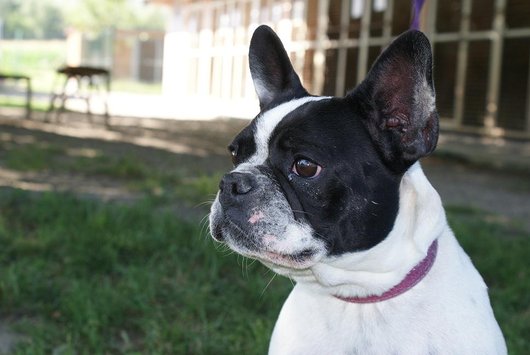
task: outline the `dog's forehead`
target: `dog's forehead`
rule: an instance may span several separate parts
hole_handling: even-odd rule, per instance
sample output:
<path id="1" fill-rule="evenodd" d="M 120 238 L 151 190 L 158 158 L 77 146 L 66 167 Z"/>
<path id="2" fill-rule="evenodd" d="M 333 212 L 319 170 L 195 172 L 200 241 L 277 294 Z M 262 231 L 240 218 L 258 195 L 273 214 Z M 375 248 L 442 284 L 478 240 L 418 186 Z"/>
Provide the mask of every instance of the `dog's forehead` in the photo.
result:
<path id="1" fill-rule="evenodd" d="M 256 166 L 261 165 L 267 160 L 269 152 L 269 141 L 273 132 L 278 125 L 286 116 L 300 108 L 300 107 L 306 103 L 330 99 L 330 97 L 320 96 L 309 96 L 292 100 L 277 106 L 260 114 L 254 123 L 253 135 L 255 147 L 255 152 L 234 170 L 238 171 L 245 170 L 250 166 Z"/>

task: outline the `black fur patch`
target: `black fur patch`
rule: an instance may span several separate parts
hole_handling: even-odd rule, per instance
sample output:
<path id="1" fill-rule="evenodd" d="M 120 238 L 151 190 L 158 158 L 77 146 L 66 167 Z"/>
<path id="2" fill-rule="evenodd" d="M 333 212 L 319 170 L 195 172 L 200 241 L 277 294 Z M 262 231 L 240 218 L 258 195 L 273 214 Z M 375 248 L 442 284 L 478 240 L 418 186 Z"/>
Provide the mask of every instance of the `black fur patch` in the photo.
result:
<path id="1" fill-rule="evenodd" d="M 392 229 L 398 211 L 399 199 L 399 184 L 402 176 L 390 170 L 383 162 L 362 122 L 362 118 L 348 100 L 336 98 L 334 99 L 307 103 L 285 117 L 272 134 L 270 142 L 270 157 L 267 163 L 275 173 L 279 181 L 288 181 L 290 184 L 281 183 L 282 188 L 297 217 L 310 224 L 316 233 L 315 237 L 325 240 L 331 256 L 353 251 L 369 249 L 385 238 Z M 322 172 L 316 178 L 301 178 L 291 171 L 294 161 L 302 157 L 307 158 L 322 166 Z"/>

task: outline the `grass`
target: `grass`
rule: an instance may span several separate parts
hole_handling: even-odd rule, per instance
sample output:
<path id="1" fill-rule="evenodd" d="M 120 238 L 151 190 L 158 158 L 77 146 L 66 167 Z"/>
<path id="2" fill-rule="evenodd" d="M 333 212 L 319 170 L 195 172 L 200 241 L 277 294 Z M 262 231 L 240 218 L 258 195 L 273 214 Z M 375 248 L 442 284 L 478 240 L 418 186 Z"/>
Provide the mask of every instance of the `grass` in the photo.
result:
<path id="1" fill-rule="evenodd" d="M 218 251 L 197 225 L 181 221 L 170 213 L 160 213 L 148 202 L 132 207 L 105 205 L 93 201 L 79 200 L 71 196 L 54 194 L 32 195 L 18 191 L 3 191 L 0 200 L 0 242 L 3 246 L 0 252 L 0 269 L 2 317 L 12 319 L 14 329 L 29 336 L 29 341 L 20 345 L 18 353 L 51 353 L 61 348 L 67 353 L 91 354 L 112 353 L 191 353 L 218 354 L 263 352 L 276 314 L 290 284 L 284 280 L 275 283 L 271 292 L 262 293 L 272 275 L 259 265 L 250 266 L 249 273 L 262 275 L 258 278 L 241 276 L 237 258 Z"/>
<path id="2" fill-rule="evenodd" d="M 31 144 L 18 145 L 10 149 L 6 147 L 0 146 L 0 148 L 7 150 L 5 161 L 5 166 L 11 169 L 21 171 L 39 171 L 48 169 L 52 164 L 54 158 L 64 155 L 64 150 L 60 147 L 56 145 L 37 143 L 29 143 Z"/>
<path id="3" fill-rule="evenodd" d="M 108 146 L 61 141 L 23 134 L 10 136 L 6 132 L 0 142 L 0 167 L 23 172 L 48 171 L 77 174 L 90 178 L 104 177 L 119 181 L 147 197 L 131 205 L 109 204 L 58 193 L 30 193 L 12 189 L 0 189 L 0 321 L 25 337 L 16 350 L 16 354 L 265 354 L 274 322 L 284 300 L 292 286 L 288 280 L 277 276 L 268 286 L 273 274 L 258 263 L 252 263 L 215 246 L 198 221 L 182 220 L 174 209 L 165 207 L 182 199 L 196 204 L 209 198 L 216 190 L 221 175 L 214 169 L 206 175 L 202 165 L 193 166 L 194 160 L 177 160 L 174 155 L 158 154 L 152 161 L 152 152 L 138 151 L 129 148 L 112 150 Z M 482 211 L 463 207 L 448 208 L 448 216 L 451 225 L 489 286 L 493 306 L 508 343 L 510 354 L 530 354 L 530 278 L 527 259 L 530 252 L 530 234 L 517 226 Z"/>
<path id="4" fill-rule="evenodd" d="M 257 263 L 249 265 L 238 257 L 214 246 L 197 223 L 186 222 L 169 212 L 161 210 L 149 199 L 132 206 L 126 206 L 79 199 L 67 194 L 32 194 L 16 190 L 0 190 L 0 314 L 17 332 L 26 335 L 26 340 L 18 345 L 16 354 L 100 354 L 109 353 L 132 354 L 186 354 L 265 354 L 272 327 L 281 305 L 291 287 L 290 281 L 278 277 L 267 287 L 273 274 Z M 479 211 L 462 208 L 452 208 L 448 211 L 452 226 L 489 285 L 495 312 L 507 339 L 511 354 L 527 354 L 530 349 L 530 277 L 527 265 L 527 256 L 530 252 L 530 235 L 511 226 L 489 221 L 490 217 Z"/>
<path id="5" fill-rule="evenodd" d="M 530 234 L 512 224 L 498 221 L 497 216 L 487 214 L 481 211 L 464 207 L 454 207 L 449 209 L 448 217 L 450 224 L 466 252 L 469 254 L 488 285 L 494 311 L 507 340 L 510 354 L 530 354 L 530 348 L 530 297 L 530 270 L 528 266 L 528 256 L 530 252 Z"/>
<path id="6" fill-rule="evenodd" d="M 23 97 L 16 98 L 12 97 L 0 97 L 0 114 L 1 112 L 1 108 L 4 107 L 26 109 L 26 99 Z M 46 100 L 40 100 L 32 99 L 31 104 L 31 110 L 34 112 L 47 112 L 49 107 L 49 102 Z"/>

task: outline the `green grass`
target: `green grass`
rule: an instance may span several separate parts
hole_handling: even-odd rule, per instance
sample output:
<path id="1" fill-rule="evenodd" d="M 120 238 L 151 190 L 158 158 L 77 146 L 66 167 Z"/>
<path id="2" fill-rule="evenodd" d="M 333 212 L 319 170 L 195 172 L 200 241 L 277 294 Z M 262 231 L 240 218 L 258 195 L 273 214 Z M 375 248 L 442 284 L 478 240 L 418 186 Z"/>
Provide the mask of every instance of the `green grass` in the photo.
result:
<path id="1" fill-rule="evenodd" d="M 0 317 L 9 319 L 12 329 L 27 336 L 27 340 L 18 345 L 17 354 L 48 354 L 56 351 L 65 354 L 102 354 L 107 353 L 148 354 L 265 354 L 272 328 L 282 303 L 291 288 L 291 283 L 279 276 L 267 287 L 272 274 L 256 262 L 249 266 L 238 257 L 214 246 L 197 223 L 184 222 L 170 212 L 164 212 L 149 200 L 130 206 L 78 199 L 66 194 L 32 194 L 15 190 L 0 190 Z M 527 256 L 530 252 L 530 236 L 517 228 L 489 221 L 491 217 L 479 211 L 452 207 L 448 212 L 452 226 L 489 285 L 494 309 L 508 342 L 511 354 L 527 354 L 530 349 L 530 291 Z"/>
<path id="2" fill-rule="evenodd" d="M 4 97 L 0 96 L 0 114 L 3 107 L 26 109 L 26 99 L 23 97 L 18 98 L 10 97 Z M 49 107 L 49 102 L 46 100 L 38 100 L 32 99 L 31 104 L 31 110 L 35 112 L 46 112 Z"/>
<path id="3" fill-rule="evenodd" d="M 64 149 L 56 145 L 40 143 L 31 143 L 29 144 L 20 145 L 10 148 L 0 146 L 2 148 L 7 150 L 5 161 L 6 168 L 7 167 L 14 170 L 23 171 L 39 171 L 46 170 L 51 166 L 54 159 L 64 154 Z"/>
<path id="4" fill-rule="evenodd" d="M 498 216 L 486 214 L 482 211 L 463 207 L 448 208 L 448 216 L 450 224 L 466 252 L 469 254 L 488 285 L 494 311 L 507 340 L 510 354 L 530 354 L 530 348 L 530 297 L 530 271 L 528 260 L 528 256 L 530 252 L 530 233 L 524 231 L 516 225 L 498 221 Z"/>
<path id="5" fill-rule="evenodd" d="M 0 200 L 0 244 L 0 268 L 2 317 L 14 316 L 14 329 L 29 336 L 30 341 L 19 345 L 19 353 L 50 353 L 55 349 L 66 349 L 68 353 L 88 354 L 113 353 L 202 353 L 206 354 L 263 353 L 277 312 L 290 286 L 286 280 L 276 280 L 262 296 L 271 274 L 258 264 L 249 268 L 252 277 L 242 275 L 237 258 L 217 250 L 196 224 L 187 223 L 168 213 L 162 213 L 147 202 L 133 207 L 100 204 L 93 201 L 79 200 L 67 195 L 44 194 L 38 196 L 16 191 L 3 191 Z"/>

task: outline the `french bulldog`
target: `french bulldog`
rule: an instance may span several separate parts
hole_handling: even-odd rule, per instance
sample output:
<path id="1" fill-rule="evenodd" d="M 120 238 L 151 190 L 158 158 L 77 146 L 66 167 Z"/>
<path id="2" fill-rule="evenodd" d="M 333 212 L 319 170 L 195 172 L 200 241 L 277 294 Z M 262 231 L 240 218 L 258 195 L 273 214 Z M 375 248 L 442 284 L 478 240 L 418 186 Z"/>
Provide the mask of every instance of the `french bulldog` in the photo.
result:
<path id="1" fill-rule="evenodd" d="M 343 97 L 311 96 L 303 87 L 278 36 L 266 25 L 255 29 L 250 45 L 249 64 L 261 111 L 228 147 L 235 167 L 222 178 L 209 218 L 212 237 L 244 256 L 258 260 L 277 273 L 295 280 L 296 284 L 283 306 L 273 332 L 269 354 L 481 354 L 507 354 L 505 342 L 492 310 L 485 283 L 457 241 L 447 222 L 439 195 L 426 178 L 418 161 L 436 148 L 439 127 L 433 82 L 431 46 L 425 35 L 417 31 L 409 31 L 399 36 L 384 50 L 361 83 Z"/>

